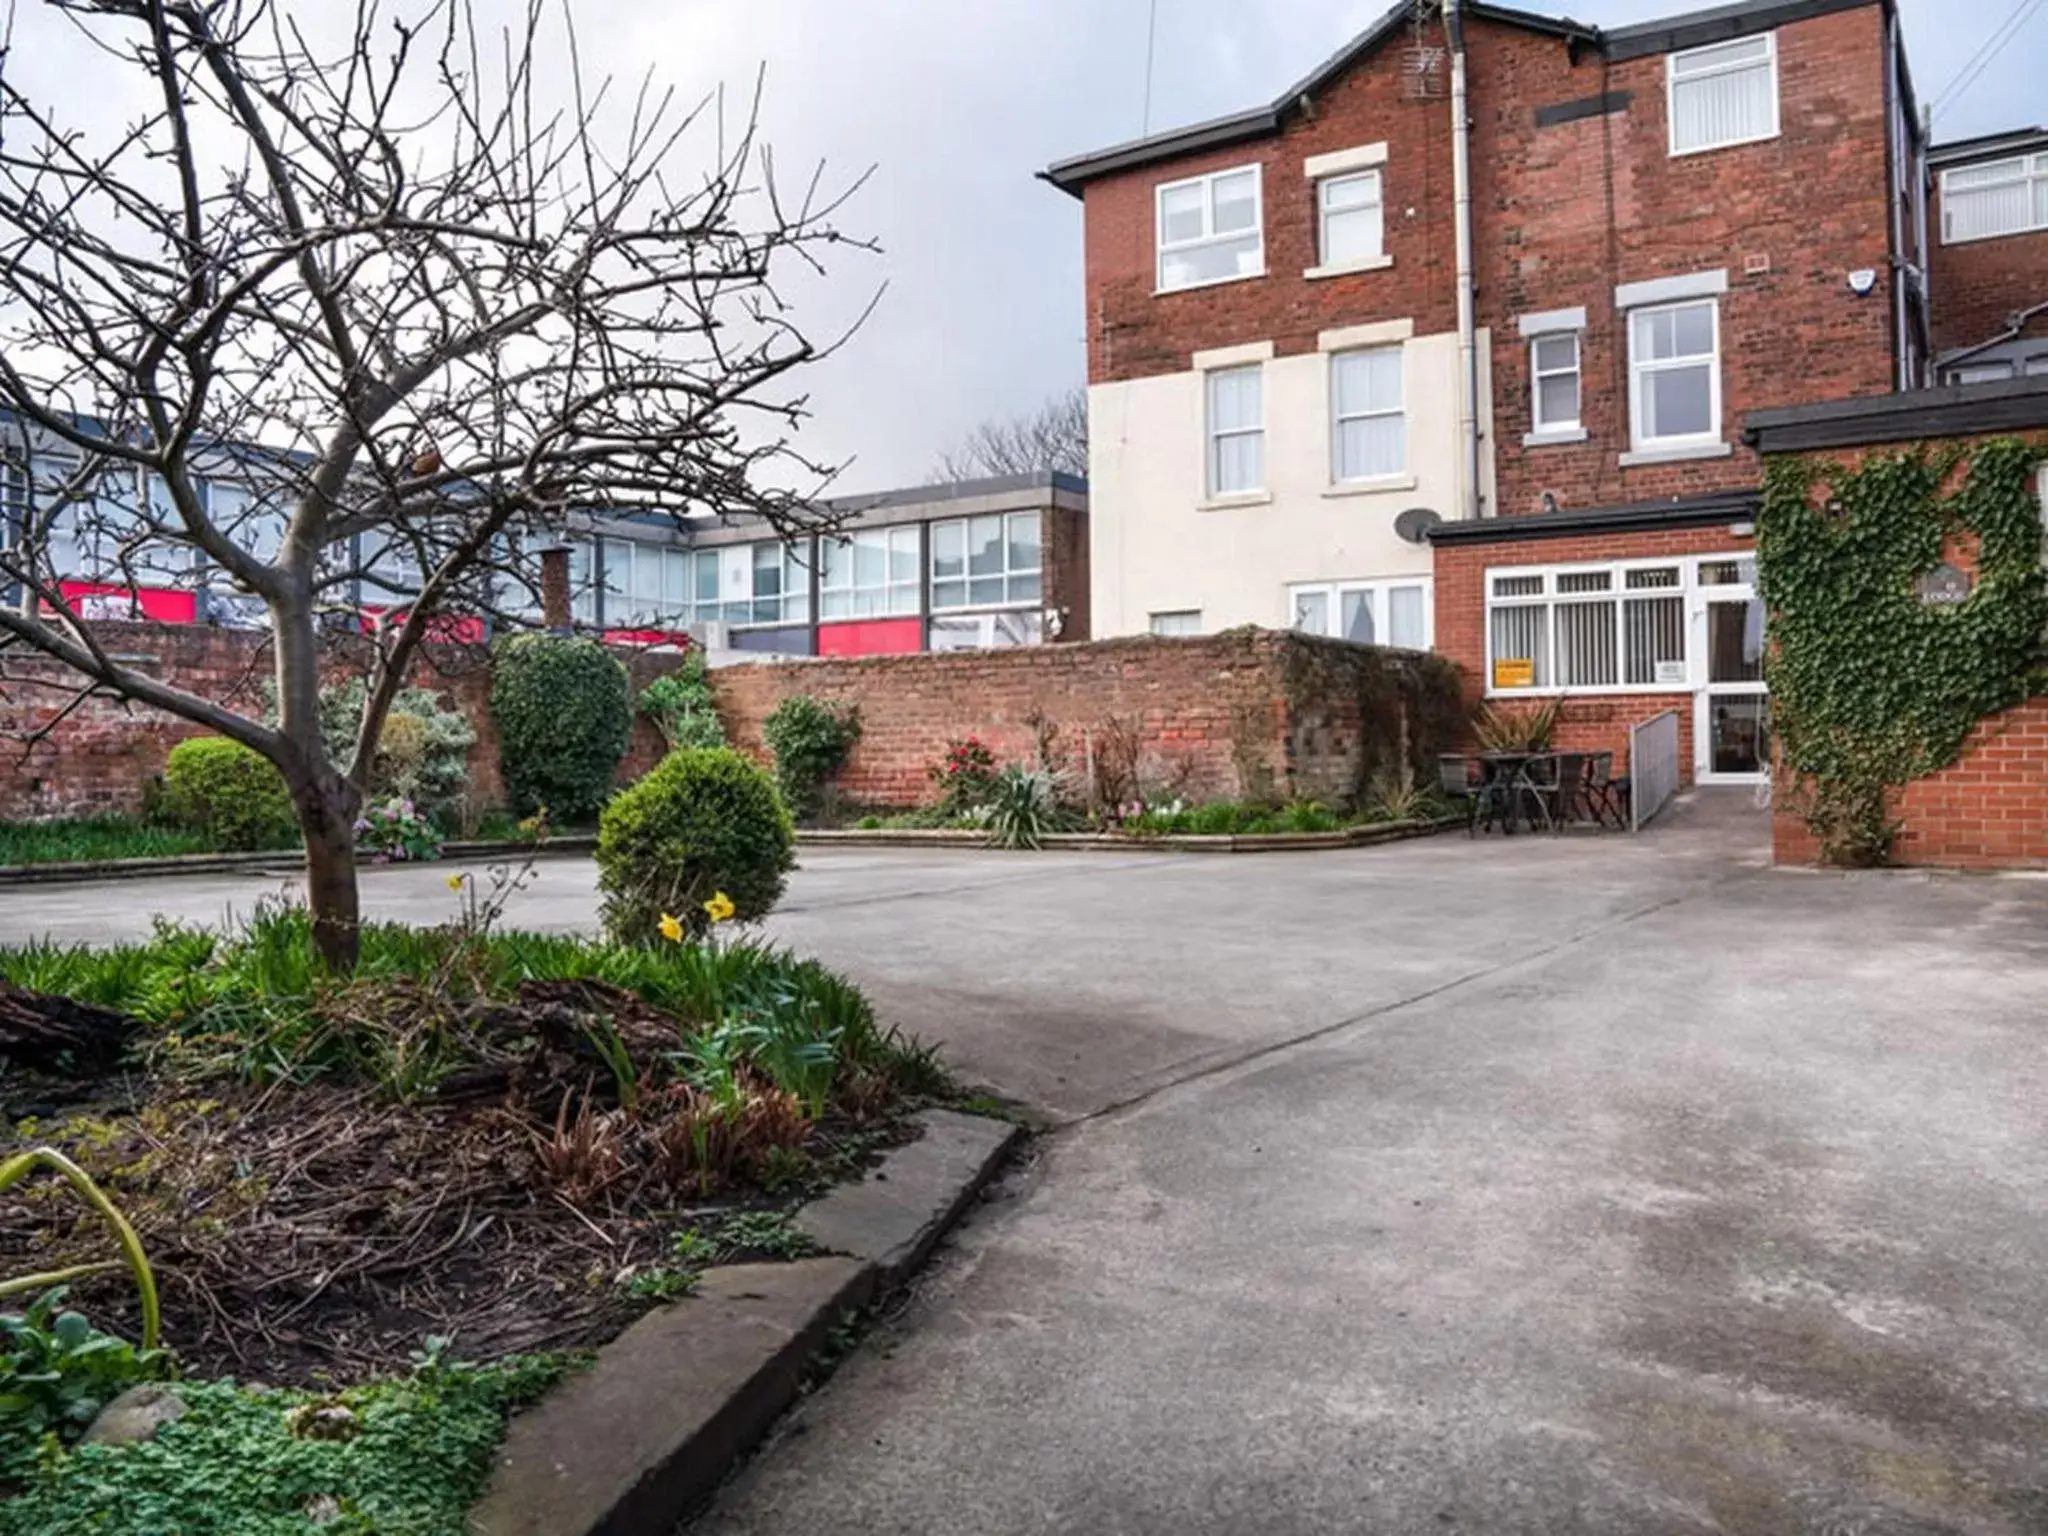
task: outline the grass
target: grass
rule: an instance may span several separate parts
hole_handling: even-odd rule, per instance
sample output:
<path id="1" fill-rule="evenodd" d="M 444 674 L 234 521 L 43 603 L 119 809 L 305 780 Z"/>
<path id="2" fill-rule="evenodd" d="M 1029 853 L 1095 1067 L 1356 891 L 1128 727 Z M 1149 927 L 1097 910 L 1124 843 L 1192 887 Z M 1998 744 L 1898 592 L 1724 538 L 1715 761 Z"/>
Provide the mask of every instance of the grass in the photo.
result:
<path id="1" fill-rule="evenodd" d="M 127 816 L 106 816 L 73 820 L 0 824 L 0 867 L 176 856 L 214 851 L 210 840 L 200 832 L 151 825 Z"/>
<path id="2" fill-rule="evenodd" d="M 1339 813 L 1315 802 L 1301 801 L 1277 808 L 1267 805 L 1225 801 L 1168 810 L 1149 810 L 1123 821 L 1121 831 L 1138 836 L 1191 835 L 1258 835 L 1331 832 L 1354 826 L 1384 824 L 1391 821 L 1412 819 L 1410 815 L 1385 815 L 1382 800 L 1358 813 Z M 1413 792 L 1393 807 L 1422 820 L 1437 815 L 1440 809 L 1433 796 Z"/>
<path id="3" fill-rule="evenodd" d="M 38 941 L 0 948 L 0 978 L 31 991 L 61 996 L 131 1015 L 154 1029 L 154 1045 L 173 1065 L 258 1083 L 310 1081 L 325 1076 L 375 1081 L 399 1098 L 414 1097 L 465 1064 L 462 1009 L 478 1001 L 510 999 L 529 981 L 590 981 L 624 989 L 694 1030 L 716 1034 L 794 1092 L 818 1094 L 817 1079 L 842 1065 L 879 1072 L 913 1095 L 940 1095 L 951 1090 L 933 1050 L 879 1025 L 865 995 L 831 970 L 773 947 L 741 942 L 633 947 L 572 935 L 365 924 L 358 970 L 347 982 L 327 974 L 312 955 L 309 915 L 299 906 L 271 905 L 228 933 L 162 922 L 147 941 L 100 948 Z M 414 999 L 420 1012 L 402 1031 L 349 1006 L 352 999 L 379 992 Z"/>
<path id="4" fill-rule="evenodd" d="M 45 1536 L 88 1531 L 120 1536 L 175 1532 L 180 1536 L 293 1536 L 316 1528 L 343 1533 L 402 1532 L 409 1536 L 463 1536 L 466 1510 L 483 1489 L 509 1411 L 536 1399 L 572 1366 L 565 1358 L 526 1358 L 473 1368 L 424 1359 L 412 1375 L 324 1397 L 310 1393 L 245 1389 L 229 1381 L 177 1385 L 189 1411 L 150 1442 L 119 1448 L 92 1446 L 53 1450 L 0 1467 L 0 1484 L 13 1484 L 14 1496 L 0 1500 L 0 1536 Z M 347 1408 L 356 1433 L 344 1440 L 294 1436 L 291 1411 L 310 1406 Z"/>

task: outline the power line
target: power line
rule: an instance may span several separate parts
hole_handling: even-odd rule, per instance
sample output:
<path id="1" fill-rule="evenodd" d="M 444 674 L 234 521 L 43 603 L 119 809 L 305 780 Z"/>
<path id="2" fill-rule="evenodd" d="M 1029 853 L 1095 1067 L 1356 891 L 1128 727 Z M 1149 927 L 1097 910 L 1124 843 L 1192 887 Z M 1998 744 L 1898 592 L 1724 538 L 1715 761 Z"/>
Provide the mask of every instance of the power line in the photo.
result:
<path id="1" fill-rule="evenodd" d="M 1151 117 L 1158 6 L 1158 0 L 1150 0 L 1146 45 L 1141 136 L 1149 134 Z"/>
<path id="2" fill-rule="evenodd" d="M 2013 10 L 1957 72 L 1933 100 L 1931 112 L 1939 114 L 1973 84 L 2048 0 L 2017 0 Z"/>

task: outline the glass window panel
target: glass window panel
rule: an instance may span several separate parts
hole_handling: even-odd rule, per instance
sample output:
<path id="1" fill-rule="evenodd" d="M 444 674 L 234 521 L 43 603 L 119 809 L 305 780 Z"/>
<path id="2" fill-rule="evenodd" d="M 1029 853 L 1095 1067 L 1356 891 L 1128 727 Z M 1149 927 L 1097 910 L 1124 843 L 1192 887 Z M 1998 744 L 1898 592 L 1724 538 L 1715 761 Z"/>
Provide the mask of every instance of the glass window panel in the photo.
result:
<path id="1" fill-rule="evenodd" d="M 858 589 L 877 589 L 886 583 L 888 570 L 888 551 L 885 537 L 874 533 L 864 533 L 855 536 L 853 543 L 854 582 Z"/>
<path id="2" fill-rule="evenodd" d="M 1162 188 L 1159 193 L 1160 237 L 1162 242 L 1175 243 L 1200 239 L 1205 232 L 1205 187 L 1198 182 Z"/>
<path id="3" fill-rule="evenodd" d="M 1416 584 L 1390 587 L 1387 593 L 1388 604 L 1387 643 L 1393 646 L 1418 650 L 1428 648 L 1426 600 L 1424 589 Z"/>
<path id="4" fill-rule="evenodd" d="M 691 552 L 672 548 L 663 551 L 663 598 L 666 609 L 679 620 L 687 619 L 691 611 L 693 595 L 691 588 Z"/>
<path id="5" fill-rule="evenodd" d="M 1675 596 L 1629 599 L 1623 604 L 1624 648 L 1624 682 L 1635 686 L 1674 682 L 1667 673 L 1671 666 L 1683 667 L 1685 656 L 1685 623 L 1683 598 Z M 1660 677 L 1660 663 L 1667 674 Z"/>
<path id="6" fill-rule="evenodd" d="M 1263 435 L 1259 433 L 1241 433 L 1217 438 L 1213 458 L 1212 480 L 1214 493 L 1221 495 L 1256 491 L 1263 486 Z"/>
<path id="7" fill-rule="evenodd" d="M 1236 234 L 1255 229 L 1259 222 L 1257 171 L 1247 170 L 1216 176 L 1212 182 L 1214 201 L 1213 232 L 1219 235 Z"/>
<path id="8" fill-rule="evenodd" d="M 1177 250 L 1162 255 L 1160 287 L 1168 289 L 1224 280 L 1230 277 L 1256 273 L 1262 248 L 1260 234 L 1254 233 Z"/>
<path id="9" fill-rule="evenodd" d="M 1703 585 L 1721 585 L 1752 584 L 1755 579 L 1756 566 L 1753 558 L 1744 557 L 1724 560 L 1704 560 L 1700 562 L 1698 580 Z"/>
<path id="10" fill-rule="evenodd" d="M 1338 412 L 1345 416 L 1367 412 L 1400 410 L 1402 403 L 1402 351 L 1395 347 L 1337 354 L 1333 364 Z"/>
<path id="11" fill-rule="evenodd" d="M 1369 644 L 1376 642 L 1376 633 L 1374 595 L 1370 590 L 1351 590 L 1340 593 L 1341 638 L 1358 643 Z"/>
<path id="12" fill-rule="evenodd" d="M 935 609 L 964 607 L 967 603 L 967 584 L 964 580 L 935 581 L 932 590 L 932 601 Z"/>
<path id="13" fill-rule="evenodd" d="M 1013 573 L 1007 580 L 1007 601 L 1014 603 L 1037 602 L 1041 600 L 1041 573 L 1035 572 Z"/>
<path id="14" fill-rule="evenodd" d="M 1711 355 L 1713 348 L 1713 307 L 1709 305 L 1690 305 L 1671 311 L 1673 356 L 1682 357 L 1701 357 Z"/>
<path id="15" fill-rule="evenodd" d="M 1714 683 L 1760 681 L 1763 675 L 1764 604 L 1753 599 L 1748 601 L 1712 601 L 1707 604 L 1707 651 L 1708 681 Z"/>
<path id="16" fill-rule="evenodd" d="M 1546 589 L 1544 576 L 1538 574 L 1526 575 L 1496 576 L 1493 580 L 1493 593 L 1499 597 L 1534 596 L 1542 595 Z"/>
<path id="17" fill-rule="evenodd" d="M 970 576 L 1000 575 L 1004 569 L 1003 552 L 1004 535 L 1003 520 L 999 517 L 992 516 L 974 518 L 969 525 L 968 568 Z"/>
<path id="18" fill-rule="evenodd" d="M 915 525 L 890 530 L 888 538 L 889 578 L 892 583 L 918 583 L 920 572 L 919 560 L 920 550 L 919 530 Z"/>
<path id="19" fill-rule="evenodd" d="M 975 578 L 968 583 L 969 603 L 974 606 L 988 606 L 999 605 L 1005 601 L 1005 584 L 1003 579 L 999 576 L 988 578 Z"/>
<path id="20" fill-rule="evenodd" d="M 1537 388 L 1537 426 L 1573 425 L 1579 421 L 1579 379 L 1576 373 L 1539 378 Z"/>
<path id="21" fill-rule="evenodd" d="M 1604 592 L 1610 590 L 1612 585 L 1612 572 L 1605 570 L 1559 572 L 1556 578 L 1556 590 L 1562 594 L 1571 593 Z"/>
<path id="22" fill-rule="evenodd" d="M 1329 616 L 1330 595 L 1326 589 L 1297 589 L 1293 595 L 1293 628 L 1312 634 L 1323 635 L 1330 633 Z"/>
<path id="23" fill-rule="evenodd" d="M 1644 437 L 1650 439 L 1711 435 L 1716 427 L 1712 413 L 1711 368 L 1702 366 L 1663 369 L 1648 375 L 1644 382 Z"/>
<path id="24" fill-rule="evenodd" d="M 1710 759 L 1712 771 L 1718 774 L 1762 774 L 1772 761 L 1768 698 L 1761 696 L 1716 697 L 1711 704 L 1710 739 Z"/>
<path id="25" fill-rule="evenodd" d="M 753 548 L 753 592 L 756 599 L 779 597 L 782 591 L 783 564 L 781 546 L 771 543 L 757 543 Z"/>
<path id="26" fill-rule="evenodd" d="M 1632 569 L 1625 573 L 1624 586 L 1634 590 L 1675 588 L 1681 585 L 1681 573 L 1677 566 Z"/>
<path id="27" fill-rule="evenodd" d="M 1041 564 L 1041 528 L 1039 516 L 1035 513 L 1011 514 L 1007 520 L 1007 555 L 1008 569 L 1013 573 L 1038 569 Z"/>
<path id="28" fill-rule="evenodd" d="M 1496 665 L 1503 661 L 1524 661 L 1531 665 L 1532 687 L 1546 687 L 1551 685 L 1547 631 L 1550 610 L 1544 604 L 1493 609 L 1489 619 L 1492 657 Z"/>
<path id="29" fill-rule="evenodd" d="M 934 523 L 931 530 L 933 573 L 934 580 L 956 578 L 964 574 L 966 531 L 966 523 L 959 521 Z"/>
<path id="30" fill-rule="evenodd" d="M 1261 368 L 1253 366 L 1217 370 L 1208 374 L 1210 405 L 1210 424 L 1212 432 L 1220 433 L 1258 429 L 1262 424 L 1261 389 Z"/>
<path id="31" fill-rule="evenodd" d="M 1776 76 L 1772 35 L 1762 34 L 1671 56 L 1670 147 L 1674 155 L 1768 137 L 1776 131 Z"/>
<path id="32" fill-rule="evenodd" d="M 1579 344 L 1576 335 L 1561 334 L 1536 338 L 1534 345 L 1535 356 L 1538 369 L 1545 372 L 1576 370 Z"/>
<path id="33" fill-rule="evenodd" d="M 1336 478 L 1341 482 L 1399 475 L 1404 465 L 1404 419 L 1395 415 L 1366 417 L 1340 423 L 1337 432 Z"/>
<path id="34" fill-rule="evenodd" d="M 1615 604 L 1611 600 L 1594 602 L 1560 602 L 1556 606 L 1557 677 L 1562 686 L 1607 686 L 1619 682 Z"/>
<path id="35" fill-rule="evenodd" d="M 1177 610 L 1151 613 L 1149 617 L 1150 633 L 1163 636 L 1184 636 L 1199 635 L 1201 628 L 1201 614 L 1199 610 Z"/>

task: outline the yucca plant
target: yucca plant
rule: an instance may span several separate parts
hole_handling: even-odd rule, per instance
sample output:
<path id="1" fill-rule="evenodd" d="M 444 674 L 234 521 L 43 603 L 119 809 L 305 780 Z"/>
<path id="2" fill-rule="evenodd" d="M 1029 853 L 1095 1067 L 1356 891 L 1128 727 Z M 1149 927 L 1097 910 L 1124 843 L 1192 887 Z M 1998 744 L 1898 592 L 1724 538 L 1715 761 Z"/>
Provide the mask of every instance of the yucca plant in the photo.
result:
<path id="1" fill-rule="evenodd" d="M 1531 710 L 1505 710 L 1483 703 L 1473 715 L 1473 734 L 1483 751 L 1543 751 L 1548 749 L 1561 711 L 1561 700 L 1553 699 Z"/>
<path id="2" fill-rule="evenodd" d="M 1026 770 L 1014 764 L 1005 767 L 996 777 L 987 803 L 990 846 L 1007 849 L 1039 849 L 1046 835 L 1059 829 L 1063 821 L 1056 777 L 1045 770 Z"/>
<path id="3" fill-rule="evenodd" d="M 1404 767 L 1389 767 L 1376 774 L 1369 785 L 1367 799 L 1368 810 L 1374 819 L 1391 822 L 1419 821 L 1427 811 L 1428 793 Z"/>

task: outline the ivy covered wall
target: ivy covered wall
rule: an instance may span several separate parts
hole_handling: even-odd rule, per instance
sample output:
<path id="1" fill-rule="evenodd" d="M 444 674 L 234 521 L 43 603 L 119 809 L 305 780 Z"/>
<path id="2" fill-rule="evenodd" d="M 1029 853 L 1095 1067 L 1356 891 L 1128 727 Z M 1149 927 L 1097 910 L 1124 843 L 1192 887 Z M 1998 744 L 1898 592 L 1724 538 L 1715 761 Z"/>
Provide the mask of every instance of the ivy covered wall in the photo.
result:
<path id="1" fill-rule="evenodd" d="M 2048 586 L 2038 474 L 2048 434 L 1916 446 L 1823 457 L 1785 456 L 1768 458 L 1758 532 L 1760 579 L 1771 614 L 1767 671 L 1780 756 L 1779 814 L 1798 818 L 1823 861 L 1853 865 L 1890 862 L 1907 827 L 1907 787 L 1957 766 L 1967 747 L 1982 750 L 1985 722 L 2048 690 Z M 2023 772 L 2014 774 L 2011 809 L 1996 804 L 1996 784 L 1981 811 L 1984 818 L 2033 815 Z"/>

